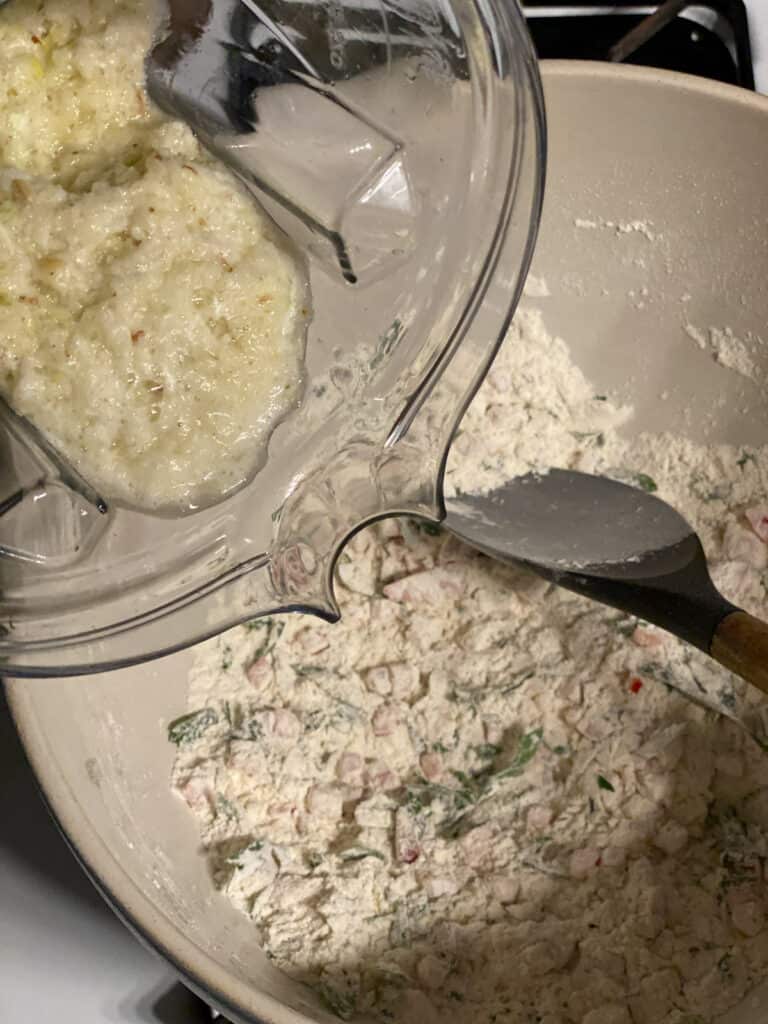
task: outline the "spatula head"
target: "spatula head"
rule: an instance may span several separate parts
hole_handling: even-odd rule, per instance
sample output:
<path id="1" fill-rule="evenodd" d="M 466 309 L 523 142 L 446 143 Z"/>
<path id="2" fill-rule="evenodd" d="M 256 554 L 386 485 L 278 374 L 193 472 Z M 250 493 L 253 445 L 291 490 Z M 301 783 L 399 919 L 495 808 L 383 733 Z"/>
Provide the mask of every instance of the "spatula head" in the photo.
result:
<path id="1" fill-rule="evenodd" d="M 654 573 L 676 571 L 689 559 L 685 539 L 696 537 L 692 528 L 678 512 L 651 493 L 608 478 L 572 471 L 554 469 L 542 474 L 530 473 L 513 479 L 486 495 L 459 495 L 449 501 L 446 525 L 459 536 L 497 557 L 530 563 L 554 572 L 586 572 L 611 578 L 631 578 L 644 575 L 651 566 Z"/>
<path id="2" fill-rule="evenodd" d="M 683 517 L 655 495 L 615 480 L 572 471 L 553 469 L 546 473 L 521 475 L 486 495 L 461 495 L 448 501 L 446 526 L 465 541 L 499 559 L 523 564 L 560 585 L 659 625 L 707 652 L 714 632 L 721 619 L 733 608 L 712 585 L 700 539 Z"/>

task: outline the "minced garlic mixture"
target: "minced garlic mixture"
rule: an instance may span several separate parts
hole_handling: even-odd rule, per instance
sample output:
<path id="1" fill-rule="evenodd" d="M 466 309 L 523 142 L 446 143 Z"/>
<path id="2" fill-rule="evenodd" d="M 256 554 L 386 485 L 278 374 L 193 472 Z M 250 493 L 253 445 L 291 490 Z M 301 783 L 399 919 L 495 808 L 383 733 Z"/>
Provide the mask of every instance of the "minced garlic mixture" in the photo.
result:
<path id="1" fill-rule="evenodd" d="M 104 496 L 148 508 L 192 506 L 215 499 L 243 481 L 260 464 L 272 426 L 298 401 L 308 298 L 300 268 L 254 203 L 229 174 L 205 155 L 188 129 L 153 110 L 144 91 L 143 61 L 151 42 L 152 4 L 147 0 L 12 0 L 0 8 L 0 391 L 14 408 L 33 422 Z"/>
<path id="2" fill-rule="evenodd" d="M 737 1004 L 768 971 L 765 866 L 768 855 L 768 723 L 761 695 L 667 634 L 473 552 L 439 530 L 391 520 L 359 534 L 342 557 L 336 586 L 343 619 L 333 626 L 299 615 L 257 620 L 202 646 L 190 682 L 188 712 L 168 726 L 178 750 L 172 783 L 197 817 L 216 885 L 249 916 L 269 956 L 290 975 L 311 984 L 342 1019 L 361 1013 L 402 1024 L 703 1024 Z M 464 421 L 448 467 L 452 487 L 490 486 L 524 470 L 553 464 L 608 473 L 659 493 L 679 508 L 700 531 L 718 583 L 728 597 L 758 615 L 768 615 L 768 483 L 765 453 L 646 434 L 627 442 L 617 429 L 632 415 L 589 387 L 563 342 L 548 335 L 538 312 L 524 311 Z"/>

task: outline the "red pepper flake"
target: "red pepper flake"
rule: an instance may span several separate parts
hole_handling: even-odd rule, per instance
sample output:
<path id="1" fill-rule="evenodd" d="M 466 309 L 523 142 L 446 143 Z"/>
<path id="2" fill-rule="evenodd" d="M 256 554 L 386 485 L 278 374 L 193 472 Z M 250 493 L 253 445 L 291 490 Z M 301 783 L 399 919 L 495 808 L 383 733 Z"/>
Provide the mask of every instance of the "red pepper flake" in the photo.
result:
<path id="1" fill-rule="evenodd" d="M 602 856 L 598 856 L 597 860 L 595 862 L 595 866 L 599 868 L 602 864 Z"/>
<path id="2" fill-rule="evenodd" d="M 419 849 L 410 848 L 403 851 L 402 856 L 402 861 L 407 864 L 414 863 L 418 859 L 419 855 Z"/>
<path id="3" fill-rule="evenodd" d="M 41 40 L 38 36 L 33 34 L 31 37 L 31 40 L 34 44 L 39 45 L 41 44 Z"/>
<path id="4" fill-rule="evenodd" d="M 145 332 L 142 330 L 135 330 L 137 331 L 132 331 L 130 336 L 132 343 L 137 344 L 144 336 Z"/>
<path id="5" fill-rule="evenodd" d="M 196 175 L 198 174 L 197 170 L 189 164 L 185 164 L 181 166 L 185 169 Z"/>
<path id="6" fill-rule="evenodd" d="M 639 693 L 643 686 L 643 681 L 639 677 L 635 677 L 631 679 L 629 688 L 632 693 L 635 694 Z"/>

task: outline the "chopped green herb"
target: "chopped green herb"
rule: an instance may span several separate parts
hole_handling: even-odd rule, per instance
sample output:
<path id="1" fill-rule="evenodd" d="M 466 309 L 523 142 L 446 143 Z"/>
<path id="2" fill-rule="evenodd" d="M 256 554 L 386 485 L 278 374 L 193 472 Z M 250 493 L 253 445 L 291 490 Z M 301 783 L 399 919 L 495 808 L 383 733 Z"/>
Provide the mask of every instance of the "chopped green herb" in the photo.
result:
<path id="1" fill-rule="evenodd" d="M 531 668 L 523 671 L 513 678 L 513 681 L 504 686 L 501 691 L 502 695 L 505 696 L 520 688 L 521 686 L 535 675 L 535 668 Z"/>
<path id="2" fill-rule="evenodd" d="M 319 995 L 330 1011 L 337 1015 L 342 1020 L 349 1020 L 354 1016 L 356 1008 L 355 1003 L 351 995 L 339 991 L 327 985 L 324 984 L 319 986 L 318 991 Z"/>
<path id="3" fill-rule="evenodd" d="M 582 442 L 590 443 L 595 447 L 602 448 L 605 444 L 605 435 L 601 432 L 580 432 L 576 431 L 571 433 L 574 438 L 575 439 Z"/>
<path id="4" fill-rule="evenodd" d="M 323 862 L 323 858 L 321 854 L 315 851 L 308 851 L 305 856 L 306 862 L 310 869 L 314 869 L 320 866 Z"/>
<path id="5" fill-rule="evenodd" d="M 416 783 L 406 787 L 403 804 L 413 817 L 417 817 L 429 808 L 433 800 L 440 794 L 444 787 L 439 787 L 426 783 Z"/>
<path id="6" fill-rule="evenodd" d="M 431 749 L 436 752 L 445 753 L 449 752 L 449 748 L 443 743 L 439 741 L 434 741 L 432 745 Z"/>
<path id="7" fill-rule="evenodd" d="M 441 524 L 433 523 L 425 519 L 412 517 L 408 520 L 416 529 L 428 536 L 440 536 L 442 533 L 442 529 Z"/>
<path id="8" fill-rule="evenodd" d="M 644 473 L 634 473 L 634 479 L 637 486 L 648 493 L 653 493 L 657 491 L 658 487 L 655 481 L 648 475 Z"/>
<path id="9" fill-rule="evenodd" d="M 238 814 L 234 805 L 221 793 L 217 793 L 215 799 L 215 807 L 214 809 L 216 817 L 220 815 L 229 820 L 233 821 L 238 818 Z"/>
<path id="10" fill-rule="evenodd" d="M 480 759 L 492 759 L 501 753 L 503 748 L 495 744 L 489 743 L 477 744 L 473 749 Z"/>
<path id="11" fill-rule="evenodd" d="M 255 853 L 261 851 L 265 842 L 261 839 L 257 839 L 252 841 L 245 846 L 240 848 L 237 853 L 225 858 L 225 862 L 236 869 L 243 869 L 243 858 L 246 853 Z"/>
<path id="12" fill-rule="evenodd" d="M 300 677 L 308 676 L 314 674 L 322 673 L 324 670 L 323 666 L 295 664 L 291 666 L 295 674 Z"/>
<path id="13" fill-rule="evenodd" d="M 263 739 L 264 735 L 264 730 L 262 722 L 257 718 L 252 716 L 242 722 L 237 738 L 254 741 Z"/>
<path id="14" fill-rule="evenodd" d="M 335 699 L 335 708 L 333 717 L 337 721 L 345 721 L 350 722 L 357 721 L 365 717 L 362 709 L 346 701 L 339 699 Z"/>
<path id="15" fill-rule="evenodd" d="M 199 710 L 190 712 L 174 720 L 168 725 L 167 732 L 169 741 L 178 746 L 189 744 L 200 738 L 206 730 L 218 722 L 218 715 L 213 708 L 207 707 Z"/>
<path id="16" fill-rule="evenodd" d="M 610 792 L 615 792 L 615 788 L 611 782 L 602 775 L 598 773 L 597 778 L 597 782 L 598 788 Z"/>
<path id="17" fill-rule="evenodd" d="M 514 756 L 508 766 L 495 774 L 495 779 L 500 779 L 519 776 L 535 755 L 541 743 L 543 735 L 543 728 L 538 728 L 522 735 Z"/>
<path id="18" fill-rule="evenodd" d="M 561 756 L 568 754 L 568 748 L 563 745 L 558 745 L 551 748 L 553 753 Z"/>
<path id="19" fill-rule="evenodd" d="M 230 645 L 226 644 L 222 650 L 222 656 L 221 667 L 224 672 L 231 668 L 233 662 L 232 649 Z"/>
<path id="20" fill-rule="evenodd" d="M 690 689 L 679 683 L 669 668 L 658 663 L 651 662 L 640 666 L 637 675 L 644 677 L 648 677 L 663 684 L 668 692 L 678 693 L 684 696 L 689 700 L 699 704 L 708 710 L 712 710 L 708 701 L 698 700 L 695 695 L 691 693 Z M 707 691 L 694 679 L 700 690 Z"/>
<path id="21" fill-rule="evenodd" d="M 474 827 L 468 816 L 480 803 L 493 794 L 497 784 L 503 780 L 521 775 L 541 744 L 543 732 L 540 727 L 522 735 L 510 761 L 499 770 L 494 770 L 493 761 L 479 771 L 472 773 L 457 771 L 451 772 L 459 786 L 452 786 L 423 782 L 413 783 L 405 788 L 403 803 L 415 817 L 431 812 L 431 805 L 436 801 L 445 811 L 438 828 L 438 834 L 444 838 L 457 838 Z"/>
<path id="22" fill-rule="evenodd" d="M 723 707 L 727 710 L 735 710 L 737 703 L 736 697 L 732 690 L 724 686 L 717 694 L 718 699 Z"/>
<path id="23" fill-rule="evenodd" d="M 358 861 L 369 857 L 373 857 L 383 861 L 387 858 L 379 851 L 366 847 L 358 846 L 356 847 L 350 847 L 340 852 L 339 857 L 342 861 L 349 862 Z"/>
<path id="24" fill-rule="evenodd" d="M 717 963 L 717 966 L 720 973 L 724 978 L 730 979 L 732 975 L 732 956 L 726 952 Z"/>
<path id="25" fill-rule="evenodd" d="M 743 451 L 740 457 L 737 461 L 737 465 L 743 470 L 747 463 L 751 462 L 756 465 L 756 458 L 754 454 L 750 452 Z"/>
<path id="26" fill-rule="evenodd" d="M 458 1002 L 464 1002 L 464 996 L 456 990 L 451 990 L 447 993 L 451 999 Z"/>
<path id="27" fill-rule="evenodd" d="M 257 661 L 273 650 L 283 631 L 285 624 L 268 617 L 250 621 L 247 625 L 248 631 L 257 631 L 261 633 L 259 645 L 253 653 L 252 658 L 253 663 Z"/>
<path id="28" fill-rule="evenodd" d="M 303 718 L 305 731 L 310 732 L 315 731 L 322 726 L 325 720 L 325 714 L 321 709 L 316 709 L 306 713 Z"/>
<path id="29" fill-rule="evenodd" d="M 593 400 L 597 401 L 604 402 L 608 400 L 608 396 L 604 394 L 597 394 L 593 396 Z"/>

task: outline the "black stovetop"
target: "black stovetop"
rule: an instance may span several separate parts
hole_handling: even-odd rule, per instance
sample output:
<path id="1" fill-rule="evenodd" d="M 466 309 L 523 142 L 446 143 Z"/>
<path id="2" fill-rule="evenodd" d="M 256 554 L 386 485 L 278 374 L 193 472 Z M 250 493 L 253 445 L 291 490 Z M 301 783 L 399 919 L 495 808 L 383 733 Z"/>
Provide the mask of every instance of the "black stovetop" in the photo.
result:
<path id="1" fill-rule="evenodd" d="M 626 58 L 625 62 L 684 72 L 755 89 L 746 10 L 742 0 L 699 0 L 696 4 L 689 4 Z M 610 60 L 609 50 L 651 13 L 669 5 L 631 0 L 576 0 L 522 0 L 530 29 L 539 57 L 599 60 Z M 596 9 L 599 13 L 585 13 L 587 8 Z"/>

